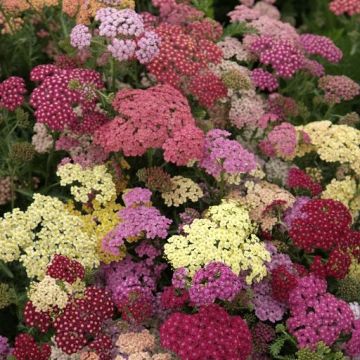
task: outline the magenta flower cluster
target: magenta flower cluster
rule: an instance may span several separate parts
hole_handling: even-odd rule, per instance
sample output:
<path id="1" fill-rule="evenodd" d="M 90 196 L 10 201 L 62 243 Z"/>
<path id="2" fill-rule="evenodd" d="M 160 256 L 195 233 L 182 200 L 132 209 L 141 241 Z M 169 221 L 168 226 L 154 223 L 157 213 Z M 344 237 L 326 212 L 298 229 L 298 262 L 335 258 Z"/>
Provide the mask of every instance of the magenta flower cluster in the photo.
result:
<path id="1" fill-rule="evenodd" d="M 255 86 L 262 90 L 265 90 L 271 92 L 275 91 L 279 86 L 279 83 L 277 79 L 274 75 L 269 72 L 265 70 L 260 68 L 255 68 L 251 73 L 251 78 Z"/>
<path id="2" fill-rule="evenodd" d="M 21 77 L 13 76 L 8 78 L 0 84 L 0 109 L 4 108 L 5 109 L 10 111 L 14 111 L 17 107 L 21 106 L 24 101 L 24 95 L 26 92 L 25 82 Z"/>
<path id="3" fill-rule="evenodd" d="M 62 130 L 68 128 L 76 132 L 92 133 L 98 127 L 107 121 L 107 117 L 96 108 L 97 102 L 97 97 L 95 93 L 96 89 L 102 89 L 104 85 L 101 78 L 101 74 L 93 70 L 77 68 L 71 69 L 62 69 L 53 65 L 41 65 L 34 68 L 31 73 L 31 81 L 41 82 L 31 94 L 30 103 L 36 110 L 35 115 L 37 122 L 44 123 L 52 130 Z"/>
<path id="4" fill-rule="evenodd" d="M 192 280 L 191 286 L 189 290 L 190 299 L 196 306 L 207 305 L 215 302 L 216 299 L 227 301 L 232 301 L 241 290 L 243 287 L 243 283 L 240 278 L 240 277 L 233 273 L 231 269 L 225 264 L 218 262 L 213 262 L 208 264 L 203 268 L 198 270 L 195 274 Z"/>
<path id="5" fill-rule="evenodd" d="M 291 334 L 294 335 L 300 348 L 308 347 L 312 348 L 316 348 L 317 343 L 321 341 L 330 346 L 337 340 L 342 333 L 346 334 L 352 332 L 352 324 L 354 316 L 348 304 L 344 301 L 327 292 L 327 285 L 326 281 L 315 277 L 313 274 L 300 279 L 296 288 L 292 290 L 289 297 L 290 317 L 287 321 L 287 326 Z"/>

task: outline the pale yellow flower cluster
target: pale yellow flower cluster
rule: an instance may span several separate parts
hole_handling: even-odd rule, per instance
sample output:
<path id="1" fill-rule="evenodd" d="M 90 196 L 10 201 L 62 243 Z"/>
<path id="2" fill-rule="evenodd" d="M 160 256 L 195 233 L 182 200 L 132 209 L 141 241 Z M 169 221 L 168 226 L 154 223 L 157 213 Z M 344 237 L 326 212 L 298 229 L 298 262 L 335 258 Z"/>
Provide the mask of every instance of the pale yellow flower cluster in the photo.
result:
<path id="1" fill-rule="evenodd" d="M 28 292 L 29 299 L 33 304 L 38 311 L 42 311 L 46 312 L 52 310 L 54 306 L 58 306 L 60 310 L 66 307 L 69 298 L 67 292 L 57 282 L 57 280 L 49 276 L 45 276 L 40 282 L 32 283 Z"/>
<path id="2" fill-rule="evenodd" d="M 210 207 L 207 212 L 204 219 L 195 219 L 192 224 L 184 227 L 184 231 L 185 235 L 175 235 L 169 238 L 167 243 L 164 247 L 164 254 L 175 269 L 182 267 L 187 268 L 191 277 L 200 268 L 213 261 L 219 261 L 224 263 L 231 267 L 233 271 L 238 274 L 242 271 L 247 271 L 246 281 L 249 285 L 255 281 L 259 281 L 267 275 L 265 263 L 270 261 L 270 254 L 266 249 L 264 245 L 254 234 L 256 227 L 251 221 L 249 213 L 245 207 L 234 201 L 228 200 L 224 200 L 220 205 Z"/>
<path id="3" fill-rule="evenodd" d="M 177 207 L 189 201 L 195 202 L 199 200 L 203 196 L 203 192 L 199 185 L 192 180 L 181 176 L 176 176 L 171 179 L 171 189 L 166 192 L 162 192 L 161 196 L 168 207 L 172 206 Z"/>
<path id="4" fill-rule="evenodd" d="M 69 211 L 73 214 L 80 217 L 83 223 L 83 230 L 91 237 L 95 236 L 97 240 L 96 248 L 99 259 L 106 264 L 109 264 L 114 261 L 121 261 L 126 255 L 126 247 L 124 246 L 120 247 L 119 251 L 119 255 L 114 255 L 110 253 L 103 251 L 102 246 L 102 241 L 105 236 L 120 223 L 121 220 L 117 213 L 123 207 L 112 200 L 105 205 L 101 205 L 96 201 L 94 201 L 92 209 L 83 215 L 80 211 L 74 210 L 74 205 L 71 203 L 68 204 Z"/>
<path id="5" fill-rule="evenodd" d="M 333 179 L 330 184 L 327 185 L 321 196 L 322 198 L 327 199 L 332 199 L 337 200 L 343 203 L 349 209 L 352 214 L 353 218 L 355 218 L 359 215 L 360 207 L 360 188 L 357 184 L 355 180 L 349 176 L 347 176 L 342 180 Z"/>
<path id="6" fill-rule="evenodd" d="M 302 156 L 311 151 L 316 151 L 319 155 L 321 159 L 327 162 L 340 162 L 341 164 L 348 163 L 355 173 L 360 174 L 360 130 L 344 125 L 334 125 L 329 121 L 325 120 L 321 121 L 312 122 L 304 126 L 297 127 L 298 131 L 303 131 L 311 138 L 311 144 L 301 143 L 297 150 L 297 156 Z"/>
<path id="7" fill-rule="evenodd" d="M 111 175 L 107 170 L 106 165 L 98 165 L 91 168 L 82 168 L 81 165 L 68 163 L 59 167 L 57 173 L 60 178 L 60 183 L 62 186 L 71 185 L 71 193 L 76 201 L 84 203 L 88 203 L 90 194 L 94 195 L 96 201 L 97 201 L 101 204 L 105 204 L 116 197 L 116 188 Z"/>
<path id="8" fill-rule="evenodd" d="M 15 302 L 16 296 L 15 290 L 5 283 L 0 283 L 0 310 L 1 310 Z"/>
<path id="9" fill-rule="evenodd" d="M 295 197 L 286 190 L 274 184 L 265 181 L 261 181 L 257 183 L 249 181 L 244 184 L 247 190 L 246 196 L 234 191 L 227 197 L 236 199 L 249 210 L 251 219 L 259 224 L 263 230 L 268 231 L 272 229 L 279 221 L 279 219 L 271 208 L 271 205 L 275 202 L 281 202 L 281 207 L 284 209 L 291 207 L 295 201 Z"/>
<path id="10" fill-rule="evenodd" d="M 10 262 L 16 260 L 20 260 L 26 269 L 27 273 L 30 278 L 36 277 L 40 279 L 44 277 L 47 266 L 54 254 L 60 254 L 79 261 L 86 269 L 92 269 L 99 265 L 99 261 L 96 250 L 96 236 L 90 236 L 83 229 L 84 225 L 80 217 L 74 216 L 67 211 L 65 205 L 58 199 L 35 193 L 33 202 L 25 212 L 16 209 L 11 213 L 5 213 L 4 218 L 0 218 L 0 259 L 6 262 Z"/>

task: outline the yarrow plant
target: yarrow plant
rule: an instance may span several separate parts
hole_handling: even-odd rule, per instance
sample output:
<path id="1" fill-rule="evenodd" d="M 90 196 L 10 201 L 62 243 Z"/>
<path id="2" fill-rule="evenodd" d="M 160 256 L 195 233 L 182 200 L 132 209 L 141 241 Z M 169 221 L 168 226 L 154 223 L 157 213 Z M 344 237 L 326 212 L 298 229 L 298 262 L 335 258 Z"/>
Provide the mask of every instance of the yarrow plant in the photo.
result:
<path id="1" fill-rule="evenodd" d="M 298 2 L 295 7 L 273 0 L 240 0 L 232 11 L 230 2 L 202 1 L 178 0 L 60 0 L 1 0 L 0 11 L 0 360 L 255 360 L 276 359 L 321 360 L 360 359 L 360 243 L 359 220 L 360 130 L 357 102 L 359 94 L 358 73 L 354 61 L 358 58 L 357 33 L 358 0 L 330 0 L 326 2 Z"/>

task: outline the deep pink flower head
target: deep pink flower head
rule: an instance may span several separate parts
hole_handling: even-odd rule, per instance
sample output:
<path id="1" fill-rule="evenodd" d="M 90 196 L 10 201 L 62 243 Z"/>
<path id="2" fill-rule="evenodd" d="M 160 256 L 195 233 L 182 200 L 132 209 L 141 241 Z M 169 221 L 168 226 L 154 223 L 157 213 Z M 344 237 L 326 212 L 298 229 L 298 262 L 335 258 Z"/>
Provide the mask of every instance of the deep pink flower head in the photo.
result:
<path id="1" fill-rule="evenodd" d="M 240 277 L 233 273 L 230 267 L 220 262 L 212 262 L 196 272 L 192 280 L 191 286 L 189 290 L 190 300 L 197 306 L 207 305 L 215 302 L 216 299 L 227 301 L 232 301 L 239 292 L 240 292 L 244 285 L 241 280 Z"/>
<path id="2" fill-rule="evenodd" d="M 360 1 L 358 0 L 332 0 L 330 3 L 329 7 L 331 11 L 337 15 L 340 15 L 346 13 L 351 16 L 355 15 L 360 13 Z"/>
<path id="3" fill-rule="evenodd" d="M 301 51 L 297 47 L 287 40 L 275 40 L 267 36 L 260 36 L 250 44 L 250 49 L 254 54 L 258 55 L 261 63 L 272 66 L 278 76 L 286 78 L 290 78 L 299 70 L 304 66 L 305 57 Z"/>
<path id="4" fill-rule="evenodd" d="M 50 276 L 55 279 L 65 281 L 71 284 L 75 282 L 78 279 L 83 280 L 85 274 L 85 270 L 81 263 L 75 260 L 73 260 L 65 256 L 56 254 L 50 264 L 48 265 L 46 274 Z"/>
<path id="5" fill-rule="evenodd" d="M 273 157 L 278 156 L 284 158 L 291 158 L 295 155 L 297 143 L 297 136 L 295 127 L 291 123 L 283 123 L 276 126 L 271 130 L 266 139 L 262 140 L 259 144 L 260 149 L 268 156 Z"/>
<path id="6" fill-rule="evenodd" d="M 309 72 L 312 76 L 317 77 L 321 77 L 325 75 L 325 70 L 324 66 L 315 60 L 311 60 L 307 58 L 306 58 L 304 63 L 303 70 Z"/>
<path id="7" fill-rule="evenodd" d="M 213 304 L 212 305 L 201 307 L 198 313 L 191 315 L 177 312 L 170 315 L 160 327 L 160 335 L 161 343 L 163 347 L 172 351 L 178 356 L 183 359 L 191 360 L 212 359 L 224 359 L 243 360 L 248 358 L 252 350 L 252 343 L 251 334 L 247 326 L 245 321 L 238 316 L 231 316 L 222 308 L 219 305 Z"/>
<path id="8" fill-rule="evenodd" d="M 343 55 L 341 50 L 335 45 L 331 39 L 325 36 L 316 35 L 312 34 L 304 34 L 300 36 L 300 42 L 305 52 L 311 55 L 317 55 L 322 57 L 332 63 L 337 63 L 341 60 Z"/>
<path id="9" fill-rule="evenodd" d="M 97 98 L 95 93 L 95 89 L 102 89 L 104 85 L 101 79 L 101 75 L 94 70 L 82 69 L 62 69 L 51 66 L 40 66 L 32 69 L 31 76 L 32 81 L 40 81 L 40 85 L 31 93 L 30 104 L 36 109 L 35 116 L 37 121 L 46 124 L 51 130 L 63 130 L 67 127 L 73 131 L 91 133 L 98 127 L 107 121 L 106 116 L 96 110 Z"/>
<path id="10" fill-rule="evenodd" d="M 168 286 L 170 287 L 165 287 L 162 293 L 161 294 L 161 305 L 163 309 L 172 310 L 180 310 L 188 301 L 189 303 L 189 294 L 187 290 L 182 289 L 178 289 L 172 286 Z"/>
<path id="11" fill-rule="evenodd" d="M 322 185 L 316 182 L 307 174 L 302 170 L 296 167 L 291 167 L 288 173 L 287 180 L 286 184 L 289 188 L 294 189 L 306 190 L 310 192 L 312 196 L 316 196 L 320 194 L 322 191 Z"/>
<path id="12" fill-rule="evenodd" d="M 150 148 L 161 148 L 165 150 L 164 157 L 178 165 L 185 165 L 192 160 L 199 160 L 202 154 L 203 138 L 202 132 L 196 126 L 186 99 L 179 91 L 168 85 L 160 85 L 144 90 L 122 90 L 118 92 L 113 103 L 114 108 L 121 114 L 98 130 L 95 135 L 95 143 L 99 144 L 107 151 L 122 151 L 127 156 L 141 156 Z M 188 151 L 184 151 L 187 147 Z"/>
<path id="13" fill-rule="evenodd" d="M 24 80 L 20 77 L 12 76 L 0 83 L 0 109 L 2 108 L 6 109 L 10 111 L 14 111 L 17 107 L 21 106 L 24 101 L 24 94 L 26 93 L 26 89 Z"/>
<path id="14" fill-rule="evenodd" d="M 353 324 L 352 333 L 351 339 L 346 343 L 345 347 L 345 351 L 347 355 L 351 357 L 355 357 L 360 355 L 360 319 L 356 319 L 358 320 L 354 320 Z"/>
<path id="15" fill-rule="evenodd" d="M 230 137 L 230 133 L 226 131 L 218 129 L 213 129 L 206 134 L 204 155 L 199 165 L 209 174 L 215 177 L 219 177 L 223 173 L 231 175 L 236 175 L 250 172 L 256 169 L 256 160 L 254 155 L 242 147 L 242 145 L 236 141 L 228 139 Z"/>
<path id="16" fill-rule="evenodd" d="M 327 282 L 310 275 L 300 279 L 296 288 L 291 291 L 289 298 L 289 303 L 291 316 L 287 321 L 287 326 L 290 333 L 296 337 L 298 344 L 300 348 L 309 347 L 315 349 L 318 342 L 323 341 L 326 345 L 331 346 L 339 337 L 343 333 L 350 333 L 352 329 L 352 324 L 354 317 L 350 307 L 345 301 L 338 299 L 333 295 L 326 292 Z"/>
<path id="17" fill-rule="evenodd" d="M 266 90 L 270 92 L 272 92 L 276 90 L 279 86 L 278 79 L 277 81 L 276 77 L 269 72 L 260 68 L 255 68 L 251 73 L 251 78 L 255 86 L 262 90 Z"/>

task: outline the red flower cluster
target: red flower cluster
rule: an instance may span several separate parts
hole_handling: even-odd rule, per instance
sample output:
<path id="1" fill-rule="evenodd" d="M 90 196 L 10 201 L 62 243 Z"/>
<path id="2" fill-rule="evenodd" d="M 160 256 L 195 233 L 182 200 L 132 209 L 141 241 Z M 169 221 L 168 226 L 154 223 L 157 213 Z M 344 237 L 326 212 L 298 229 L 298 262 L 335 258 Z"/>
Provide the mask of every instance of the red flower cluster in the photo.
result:
<path id="1" fill-rule="evenodd" d="M 50 345 L 46 344 L 40 346 L 36 344 L 35 340 L 31 335 L 27 334 L 21 334 L 16 337 L 15 342 L 15 346 L 12 355 L 18 360 L 48 360 L 51 354 L 51 349 Z"/>
<path id="2" fill-rule="evenodd" d="M 252 350 L 252 341 L 251 334 L 247 326 L 245 321 L 238 316 L 231 316 L 222 308 L 219 305 L 213 304 L 212 305 L 201 307 L 198 313 L 190 315 L 183 313 L 174 313 L 167 318 L 160 328 L 160 337 L 162 346 L 176 353 L 180 358 L 190 360 L 215 359 L 225 359 L 242 360 L 248 358 Z"/>
<path id="3" fill-rule="evenodd" d="M 161 295 L 161 304 L 164 309 L 178 310 L 182 308 L 189 300 L 189 294 L 187 290 L 181 289 L 177 289 L 172 286 L 171 286 L 164 288 L 164 289 Z"/>
<path id="4" fill-rule="evenodd" d="M 56 335 L 55 339 L 58 347 L 67 354 L 73 354 L 80 350 L 86 345 L 90 346 L 92 342 L 96 341 L 94 346 L 103 348 L 107 343 L 101 332 L 103 322 L 113 316 L 114 306 L 109 293 L 106 290 L 92 287 L 86 289 L 84 298 L 79 299 L 75 299 L 68 303 L 62 314 L 57 317 L 54 322 L 54 327 L 56 331 Z M 104 342 L 104 346 L 100 345 Z"/>
<path id="5" fill-rule="evenodd" d="M 296 246 L 310 253 L 316 249 L 321 249 L 326 251 L 347 245 L 349 228 L 352 220 L 351 215 L 346 207 L 341 202 L 330 199 L 315 199 L 310 201 L 301 208 L 302 216 L 293 221 L 290 230 L 290 236 Z"/>
<path id="6" fill-rule="evenodd" d="M 341 202 L 330 199 L 316 199 L 310 201 L 301 208 L 301 216 L 297 218 L 292 222 L 289 234 L 293 240 L 295 245 L 309 253 L 313 252 L 318 249 L 325 251 L 329 254 L 323 257 L 316 255 L 310 269 L 320 277 L 332 276 L 338 279 L 344 278 L 348 272 L 351 261 L 350 254 L 357 255 L 359 247 L 359 233 L 351 230 L 350 227 L 352 219 L 348 210 Z"/>
<path id="7" fill-rule="evenodd" d="M 350 254 L 340 249 L 335 249 L 330 253 L 329 258 L 325 261 L 319 256 L 315 256 L 310 268 L 313 273 L 320 277 L 333 277 L 337 279 L 343 279 L 347 274 L 349 270 L 351 263 L 351 259 Z"/>
<path id="8" fill-rule="evenodd" d="M 84 133 L 91 133 L 98 127 L 107 121 L 106 116 L 96 110 L 97 98 L 96 93 L 96 89 L 101 89 L 103 85 L 100 74 L 95 71 L 87 69 L 62 69 L 53 65 L 41 65 L 34 68 L 31 73 L 31 80 L 42 83 L 31 93 L 30 104 L 36 109 L 35 115 L 38 122 L 45 123 L 53 130 L 63 130 L 67 127 L 77 132 Z"/>
<path id="9" fill-rule="evenodd" d="M 10 111 L 14 111 L 17 107 L 21 106 L 24 100 L 24 94 L 26 93 L 26 89 L 24 80 L 19 77 L 13 76 L 0 83 L 0 109 L 2 108 L 6 109 Z"/>
<path id="10" fill-rule="evenodd" d="M 47 269 L 47 275 L 51 276 L 52 278 L 60 280 L 65 281 L 71 284 L 75 282 L 78 278 L 81 280 L 85 277 L 85 270 L 83 266 L 76 260 L 72 260 L 62 255 L 56 255 L 50 264 Z"/>
<path id="11" fill-rule="evenodd" d="M 222 52 L 215 44 L 206 39 L 193 37 L 185 32 L 180 26 L 166 24 L 162 24 L 155 30 L 161 39 L 160 53 L 147 67 L 150 73 L 155 76 L 160 83 L 166 83 L 187 92 L 189 83 L 196 74 L 198 78 L 190 87 L 190 91 L 199 101 L 203 105 L 209 107 L 219 98 L 225 93 L 225 87 L 219 79 L 211 73 L 208 67 L 209 63 L 220 63 L 222 56 Z M 210 97 L 204 95 L 204 90 L 198 85 L 203 84 L 206 78 L 206 88 L 210 88 L 216 93 Z"/>
<path id="12" fill-rule="evenodd" d="M 320 184 L 316 182 L 307 174 L 302 170 L 298 168 L 294 167 L 289 170 L 286 184 L 289 188 L 294 189 L 308 190 L 311 194 L 312 196 L 316 196 L 320 194 L 322 190 L 321 184 Z"/>
<path id="13" fill-rule="evenodd" d="M 276 300 L 284 303 L 288 303 L 289 293 L 298 285 L 298 277 L 289 271 L 287 267 L 283 265 L 280 265 L 272 271 L 271 276 L 271 281 L 272 295 Z"/>
<path id="14" fill-rule="evenodd" d="M 27 326 L 37 328 L 40 332 L 45 333 L 49 330 L 52 325 L 52 320 L 49 313 L 47 312 L 38 311 L 35 307 L 31 301 L 28 301 L 25 306 L 23 315 L 24 317 L 24 321 Z"/>
<path id="15" fill-rule="evenodd" d="M 134 322 L 139 324 L 147 320 L 152 316 L 154 311 L 153 304 L 153 296 L 146 291 L 134 290 L 129 292 L 127 296 L 123 298 L 115 304 L 121 313 L 122 318 L 126 321 L 130 322 Z"/>
<path id="16" fill-rule="evenodd" d="M 96 131 L 94 141 L 103 147 L 108 152 L 121 150 L 127 156 L 141 156 L 150 148 L 163 148 L 165 160 L 181 165 L 186 165 L 189 161 L 198 160 L 202 157 L 204 136 L 201 130 L 197 128 L 186 99 L 179 91 L 168 85 L 159 85 L 145 90 L 122 90 L 117 93 L 113 105 L 120 115 Z"/>
<path id="17" fill-rule="evenodd" d="M 206 39 L 213 42 L 217 42 L 221 37 L 223 33 L 222 25 L 210 18 L 207 18 L 202 20 L 192 22 L 187 26 L 187 30 L 190 36 L 197 39 L 197 40 Z"/>

